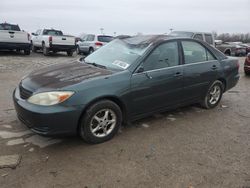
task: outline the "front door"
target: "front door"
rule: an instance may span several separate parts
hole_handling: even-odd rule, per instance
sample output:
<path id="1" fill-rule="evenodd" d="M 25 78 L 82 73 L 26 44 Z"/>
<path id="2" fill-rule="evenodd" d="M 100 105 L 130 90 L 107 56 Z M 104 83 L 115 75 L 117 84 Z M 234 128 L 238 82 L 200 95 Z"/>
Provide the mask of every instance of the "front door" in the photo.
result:
<path id="1" fill-rule="evenodd" d="M 175 40 L 175 42 L 170 42 L 164 43 L 155 48 L 152 52 L 140 66 L 140 71 L 133 74 L 131 78 L 131 103 L 130 105 L 133 109 L 131 113 L 135 116 L 149 112 L 157 111 L 161 109 L 175 105 L 179 103 L 181 99 L 183 83 L 183 69 L 182 65 L 179 65 L 179 55 L 178 44 Z"/>

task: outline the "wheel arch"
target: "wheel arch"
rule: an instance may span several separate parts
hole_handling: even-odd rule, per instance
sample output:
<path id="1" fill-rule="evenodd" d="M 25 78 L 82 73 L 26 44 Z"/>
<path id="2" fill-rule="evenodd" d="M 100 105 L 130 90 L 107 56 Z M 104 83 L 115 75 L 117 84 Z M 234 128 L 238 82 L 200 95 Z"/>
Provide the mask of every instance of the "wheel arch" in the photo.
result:
<path id="1" fill-rule="evenodd" d="M 227 82 L 225 78 L 220 77 L 220 78 L 217 79 L 222 82 L 224 87 L 223 90 L 223 92 L 225 92 L 227 87 Z"/>
<path id="2" fill-rule="evenodd" d="M 96 103 L 103 100 L 108 100 L 113 102 L 118 105 L 121 110 L 122 114 L 122 121 L 123 123 L 127 121 L 127 108 L 124 102 L 121 100 L 116 96 L 107 95 L 109 96 L 104 96 L 96 98 L 89 102 L 86 106 L 82 111 L 82 112 L 78 121 L 77 132 L 78 132 L 80 125 L 82 119 L 88 108 L 95 103 Z"/>
<path id="3" fill-rule="evenodd" d="M 224 52 L 224 54 L 228 54 L 230 57 L 231 53 L 231 49 L 230 48 L 226 48 Z"/>

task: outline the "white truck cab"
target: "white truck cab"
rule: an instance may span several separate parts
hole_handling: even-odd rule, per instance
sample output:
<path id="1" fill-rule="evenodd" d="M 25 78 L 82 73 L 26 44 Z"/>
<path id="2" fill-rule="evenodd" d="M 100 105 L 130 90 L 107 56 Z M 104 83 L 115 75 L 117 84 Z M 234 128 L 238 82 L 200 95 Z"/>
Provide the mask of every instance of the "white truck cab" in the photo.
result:
<path id="1" fill-rule="evenodd" d="M 211 45 L 211 46 L 215 46 L 215 42 L 213 34 L 208 32 L 204 32 L 188 31 L 174 31 L 170 33 L 170 36 L 179 37 L 185 37 L 192 38 L 204 41 Z"/>

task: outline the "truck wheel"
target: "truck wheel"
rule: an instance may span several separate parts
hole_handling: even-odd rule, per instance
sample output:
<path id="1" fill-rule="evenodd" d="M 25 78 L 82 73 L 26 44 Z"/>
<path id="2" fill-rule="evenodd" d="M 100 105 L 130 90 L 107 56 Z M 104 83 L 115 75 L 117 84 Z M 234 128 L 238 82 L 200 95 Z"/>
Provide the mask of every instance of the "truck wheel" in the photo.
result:
<path id="1" fill-rule="evenodd" d="M 79 54 L 80 56 L 81 52 L 79 48 L 79 46 L 77 46 L 76 50 L 77 56 Z"/>
<path id="2" fill-rule="evenodd" d="M 24 50 L 24 54 L 26 55 L 30 55 L 30 49 L 26 49 L 28 50 Z"/>
<path id="3" fill-rule="evenodd" d="M 203 100 L 201 104 L 201 106 L 207 109 L 210 109 L 216 107 L 220 101 L 223 94 L 224 86 L 224 85 L 221 81 L 217 80 L 209 87 L 209 88 L 206 95 Z"/>
<path id="4" fill-rule="evenodd" d="M 37 47 L 34 46 L 32 42 L 32 52 L 36 53 L 37 51 Z"/>
<path id="5" fill-rule="evenodd" d="M 73 56 L 73 51 L 71 50 L 69 51 L 67 51 L 67 55 L 69 56 Z"/>
<path id="6" fill-rule="evenodd" d="M 42 46 L 43 54 L 46 56 L 50 55 L 49 54 L 49 50 L 45 45 L 43 42 Z"/>

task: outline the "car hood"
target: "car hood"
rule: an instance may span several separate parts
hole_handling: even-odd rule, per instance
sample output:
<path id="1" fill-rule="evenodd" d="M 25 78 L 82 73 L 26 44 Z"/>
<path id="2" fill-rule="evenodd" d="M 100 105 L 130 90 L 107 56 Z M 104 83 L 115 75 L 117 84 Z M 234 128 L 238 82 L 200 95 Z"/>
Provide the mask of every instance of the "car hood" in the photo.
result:
<path id="1" fill-rule="evenodd" d="M 42 89 L 46 89 L 50 88 L 57 89 L 79 83 L 92 78 L 108 75 L 112 74 L 112 71 L 105 69 L 97 67 L 76 61 L 77 62 L 66 63 L 49 66 L 46 67 L 32 72 L 28 75 L 21 81 L 21 85 L 25 88 L 30 90 L 34 92 L 35 90 Z"/>

